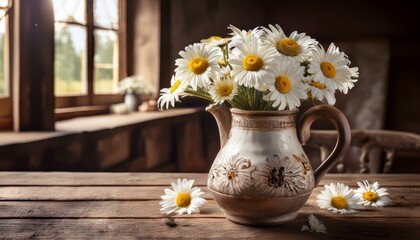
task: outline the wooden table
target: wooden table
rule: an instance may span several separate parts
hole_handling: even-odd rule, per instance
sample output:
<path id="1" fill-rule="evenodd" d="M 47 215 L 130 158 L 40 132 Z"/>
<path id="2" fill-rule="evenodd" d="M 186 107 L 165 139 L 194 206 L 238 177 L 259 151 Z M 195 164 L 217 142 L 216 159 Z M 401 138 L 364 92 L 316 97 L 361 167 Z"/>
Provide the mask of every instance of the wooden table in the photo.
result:
<path id="1" fill-rule="evenodd" d="M 374 208 L 349 215 L 342 215 L 319 209 L 316 205 L 315 199 L 321 188 L 316 188 L 308 202 L 302 209 L 297 219 L 287 225 L 272 227 L 251 227 L 235 224 L 225 219 L 222 211 L 212 199 L 205 186 L 207 174 L 167 173 L 93 173 L 51 172 L 0 172 L 0 238 L 25 239 L 29 238 L 62 239 L 142 239 L 174 237 L 179 238 L 243 238 L 312 239 L 317 238 L 336 239 L 420 239 L 420 174 L 355 175 L 329 174 L 321 181 L 321 185 L 333 182 L 341 182 L 356 187 L 356 182 L 362 180 L 377 181 L 391 193 L 390 197 L 397 205 L 384 208 Z M 183 215 L 176 219 L 177 227 L 171 227 L 164 224 L 159 209 L 159 200 L 165 188 L 178 177 L 192 179 L 206 192 L 205 197 L 209 202 L 201 208 L 201 214 L 193 215 Z M 318 217 L 327 227 L 329 235 L 301 232 L 300 228 L 311 213 Z"/>

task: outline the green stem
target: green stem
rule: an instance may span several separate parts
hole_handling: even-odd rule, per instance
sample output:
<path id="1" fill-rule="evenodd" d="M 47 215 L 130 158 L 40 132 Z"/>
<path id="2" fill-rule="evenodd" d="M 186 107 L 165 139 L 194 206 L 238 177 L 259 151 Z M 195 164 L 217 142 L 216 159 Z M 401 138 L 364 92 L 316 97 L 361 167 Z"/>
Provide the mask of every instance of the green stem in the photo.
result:
<path id="1" fill-rule="evenodd" d="M 213 100 L 210 95 L 207 94 L 202 92 L 192 90 L 188 89 L 184 91 L 184 94 L 188 96 L 191 96 L 196 97 L 207 100 L 211 102 L 213 102 Z"/>

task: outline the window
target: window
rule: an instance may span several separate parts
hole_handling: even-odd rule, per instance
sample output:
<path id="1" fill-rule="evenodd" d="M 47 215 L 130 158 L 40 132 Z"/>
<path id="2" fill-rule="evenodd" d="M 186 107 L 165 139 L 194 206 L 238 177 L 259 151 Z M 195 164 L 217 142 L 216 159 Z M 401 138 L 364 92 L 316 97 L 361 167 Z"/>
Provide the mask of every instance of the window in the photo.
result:
<path id="1" fill-rule="evenodd" d="M 10 60 L 9 53 L 9 23 L 8 14 L 10 7 L 11 1 L 5 0 L 0 0 L 0 129 L 11 129 L 12 121 L 12 109 L 11 92 L 9 72 L 9 64 Z"/>
<path id="2" fill-rule="evenodd" d="M 121 96 L 116 94 L 117 92 L 118 80 L 124 77 L 121 70 L 123 67 L 120 60 L 123 53 L 119 29 L 121 29 L 122 1 L 114 0 L 52 0 L 54 8 L 55 30 L 55 50 L 54 69 L 56 105 L 57 108 L 96 105 L 104 105 L 120 101 Z"/>
<path id="3" fill-rule="evenodd" d="M 0 96 L 8 96 L 9 94 L 8 88 L 8 83 L 5 70 L 7 69 L 7 56 L 5 52 L 6 49 L 7 51 L 7 46 L 5 46 L 6 24 L 6 12 L 8 8 L 8 2 L 4 0 L 0 2 Z"/>

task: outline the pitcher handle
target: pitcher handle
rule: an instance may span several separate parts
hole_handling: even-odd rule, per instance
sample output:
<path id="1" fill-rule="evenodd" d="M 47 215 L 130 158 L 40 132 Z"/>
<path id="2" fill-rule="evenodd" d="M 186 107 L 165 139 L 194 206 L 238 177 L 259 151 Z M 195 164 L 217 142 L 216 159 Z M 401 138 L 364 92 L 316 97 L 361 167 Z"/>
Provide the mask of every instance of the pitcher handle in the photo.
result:
<path id="1" fill-rule="evenodd" d="M 335 126 L 338 132 L 338 136 L 336 144 L 332 152 L 322 163 L 314 172 L 315 180 L 315 186 L 317 186 L 320 180 L 344 155 L 347 151 L 350 145 L 351 137 L 351 130 L 348 121 L 343 113 L 337 109 L 331 106 L 327 105 L 320 105 L 312 107 L 303 114 L 299 121 L 298 133 L 298 137 L 301 144 L 304 144 L 310 137 L 310 128 L 313 122 L 321 118 L 326 118 L 332 122 Z"/>

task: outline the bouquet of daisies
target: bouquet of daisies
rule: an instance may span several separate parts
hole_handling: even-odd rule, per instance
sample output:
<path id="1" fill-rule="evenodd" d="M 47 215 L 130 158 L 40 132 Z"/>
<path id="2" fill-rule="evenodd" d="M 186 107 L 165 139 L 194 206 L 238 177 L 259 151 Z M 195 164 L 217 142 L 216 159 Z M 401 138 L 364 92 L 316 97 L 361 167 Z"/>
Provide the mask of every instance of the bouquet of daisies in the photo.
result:
<path id="1" fill-rule="evenodd" d="M 128 77 L 127 77 L 120 81 L 118 87 L 119 92 L 124 94 L 129 93 L 134 93 L 142 95 L 142 94 L 146 95 L 151 94 L 155 91 L 152 85 L 141 75 L 133 75 Z"/>
<path id="2" fill-rule="evenodd" d="M 326 51 L 316 40 L 303 33 L 293 32 L 287 37 L 279 25 L 264 27 L 258 27 L 249 31 L 241 30 L 231 25 L 227 28 L 231 30 L 229 39 L 214 36 L 188 46 L 184 50 L 179 52 L 180 58 L 175 61 L 176 68 L 171 80 L 171 87 L 162 89 L 158 104 L 160 109 L 172 107 L 185 96 L 192 96 L 202 98 L 210 101 L 210 107 L 226 104 L 230 107 L 246 110 L 292 110 L 300 106 L 301 102 L 308 99 L 315 99 L 326 102 L 332 106 L 335 102 L 334 92 L 338 91 L 345 94 L 353 87 L 359 75 L 357 67 L 350 67 L 350 60 L 332 42 Z"/>

